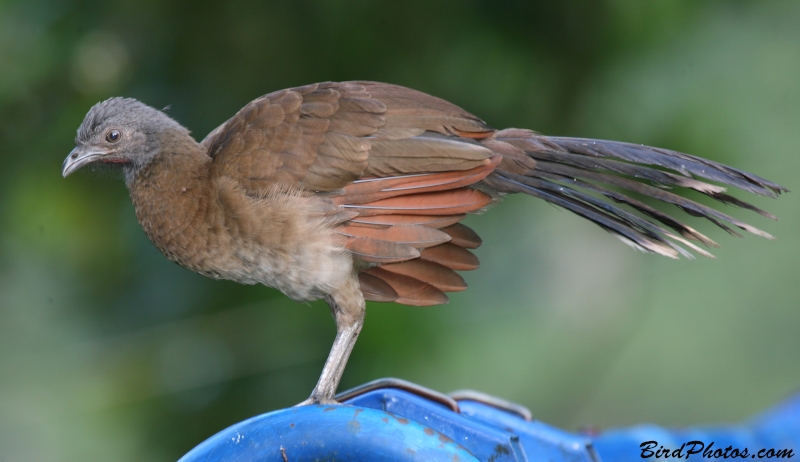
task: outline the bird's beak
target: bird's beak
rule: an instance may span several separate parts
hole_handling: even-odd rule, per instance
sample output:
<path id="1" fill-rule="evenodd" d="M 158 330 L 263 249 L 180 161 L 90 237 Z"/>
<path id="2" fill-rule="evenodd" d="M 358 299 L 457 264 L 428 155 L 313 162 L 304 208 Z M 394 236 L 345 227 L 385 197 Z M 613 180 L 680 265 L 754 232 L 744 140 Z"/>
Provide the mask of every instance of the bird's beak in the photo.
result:
<path id="1" fill-rule="evenodd" d="M 64 161 L 62 167 L 62 174 L 65 178 L 72 173 L 78 170 L 84 166 L 97 160 L 107 153 L 100 151 L 83 151 L 83 149 L 79 147 L 75 147 L 70 153 Z"/>

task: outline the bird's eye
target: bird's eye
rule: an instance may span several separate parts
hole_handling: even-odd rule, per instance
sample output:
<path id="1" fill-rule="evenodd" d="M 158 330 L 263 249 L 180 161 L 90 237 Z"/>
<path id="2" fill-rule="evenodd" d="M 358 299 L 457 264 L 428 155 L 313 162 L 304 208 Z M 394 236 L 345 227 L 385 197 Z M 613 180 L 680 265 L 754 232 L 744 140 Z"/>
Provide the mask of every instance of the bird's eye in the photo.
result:
<path id="1" fill-rule="evenodd" d="M 113 130 L 108 131 L 106 135 L 106 140 L 109 142 L 114 143 L 118 142 L 121 138 L 121 134 L 119 130 L 115 129 L 111 129 Z"/>

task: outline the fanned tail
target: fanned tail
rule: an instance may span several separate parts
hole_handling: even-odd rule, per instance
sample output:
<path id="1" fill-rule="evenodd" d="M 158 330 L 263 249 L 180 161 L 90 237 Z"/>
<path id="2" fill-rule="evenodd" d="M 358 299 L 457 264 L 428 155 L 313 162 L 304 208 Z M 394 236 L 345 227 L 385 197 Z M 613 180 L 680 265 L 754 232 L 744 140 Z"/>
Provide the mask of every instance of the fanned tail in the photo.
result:
<path id="1" fill-rule="evenodd" d="M 775 220 L 774 215 L 727 194 L 725 187 L 702 180 L 709 180 L 773 198 L 789 189 L 755 175 L 718 163 L 679 152 L 628 143 L 600 140 L 544 136 L 528 130 L 510 129 L 498 132 L 482 144 L 503 155 L 503 161 L 484 182 L 495 189 L 506 192 L 522 192 L 560 206 L 592 221 L 637 249 L 676 258 L 680 255 L 692 258 L 692 254 L 681 246 L 685 246 L 705 257 L 714 257 L 692 242 L 696 241 L 706 246 L 718 246 L 714 241 L 675 218 L 650 206 L 634 197 L 630 193 L 653 198 L 675 205 L 691 215 L 706 218 L 731 234 L 741 237 L 734 227 L 772 240 L 770 234 L 715 209 L 678 195 L 679 187 L 694 190 L 721 202 L 750 210 Z"/>

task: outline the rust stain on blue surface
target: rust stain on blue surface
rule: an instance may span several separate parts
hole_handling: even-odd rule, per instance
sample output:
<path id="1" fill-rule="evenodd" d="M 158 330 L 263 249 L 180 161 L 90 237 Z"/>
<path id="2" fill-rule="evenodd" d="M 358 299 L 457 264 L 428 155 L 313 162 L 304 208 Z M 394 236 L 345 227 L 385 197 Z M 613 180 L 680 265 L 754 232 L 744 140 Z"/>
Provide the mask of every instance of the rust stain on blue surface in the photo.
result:
<path id="1" fill-rule="evenodd" d="M 348 432 L 354 435 L 358 434 L 361 430 L 361 424 L 356 420 L 350 420 L 347 425 L 347 428 Z"/>
<path id="2" fill-rule="evenodd" d="M 494 449 L 494 453 L 486 462 L 493 462 L 498 459 L 504 456 L 507 456 L 511 454 L 511 450 L 507 445 L 497 444 Z M 569 457 L 565 457 L 565 461 L 566 459 Z"/>

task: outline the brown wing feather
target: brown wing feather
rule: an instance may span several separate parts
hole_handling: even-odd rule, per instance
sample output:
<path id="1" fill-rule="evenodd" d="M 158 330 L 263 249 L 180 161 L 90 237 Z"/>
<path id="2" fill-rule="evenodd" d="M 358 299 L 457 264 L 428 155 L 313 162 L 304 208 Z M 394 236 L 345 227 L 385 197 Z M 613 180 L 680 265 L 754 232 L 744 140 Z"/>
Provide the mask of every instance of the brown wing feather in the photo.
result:
<path id="1" fill-rule="evenodd" d="M 384 302 L 389 302 L 397 300 L 399 296 L 397 292 L 387 282 L 380 278 L 363 272 L 359 274 L 359 281 L 361 290 L 366 300 Z"/>
<path id="2" fill-rule="evenodd" d="M 460 221 L 466 216 L 465 214 L 447 215 L 411 215 L 393 214 L 391 215 L 382 215 L 360 216 L 351 220 L 354 223 L 369 225 L 386 226 L 398 224 L 418 224 L 427 226 L 438 229 L 450 226 Z"/>
<path id="3" fill-rule="evenodd" d="M 405 262 L 384 265 L 380 267 L 387 271 L 412 277 L 430 284 L 444 292 L 449 292 L 462 291 L 466 289 L 467 285 L 463 278 L 454 271 L 440 264 L 425 260 L 419 259 L 416 259 Z"/>
<path id="4" fill-rule="evenodd" d="M 415 306 L 428 306 L 448 303 L 449 299 L 443 292 L 432 285 L 410 276 L 400 274 L 391 272 L 379 267 L 365 271 L 367 273 L 380 279 L 387 283 L 398 294 L 397 303 Z"/>
<path id="5" fill-rule="evenodd" d="M 487 206 L 492 202 L 492 197 L 481 191 L 465 188 L 454 189 L 454 190 L 426 193 L 420 193 L 393 197 L 364 204 L 351 205 L 347 204 L 343 206 L 358 213 L 362 216 L 392 214 L 417 215 L 453 215 L 474 212 Z"/>
<path id="6" fill-rule="evenodd" d="M 384 228 L 380 228 L 368 226 L 350 225 L 344 225 L 336 228 L 337 233 L 350 237 L 376 239 L 408 245 L 419 249 L 426 248 L 447 242 L 452 238 L 447 233 L 422 225 L 396 225 Z"/>
<path id="7" fill-rule="evenodd" d="M 441 245 L 425 249 L 421 253 L 420 258 L 440 264 L 454 270 L 463 271 L 474 270 L 478 268 L 480 263 L 476 256 L 464 248 L 452 243 L 446 243 Z"/>
<path id="8" fill-rule="evenodd" d="M 446 233 L 451 237 L 451 241 L 452 243 L 461 247 L 472 249 L 477 248 L 482 244 L 482 240 L 471 228 L 459 223 L 457 223 L 442 229 Z"/>
<path id="9" fill-rule="evenodd" d="M 412 246 L 389 241 L 365 237 L 358 237 L 347 240 L 346 249 L 350 251 L 356 259 L 369 262 L 382 263 L 390 263 L 403 261 L 420 257 L 420 251 Z"/>

